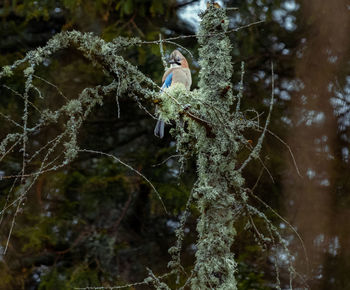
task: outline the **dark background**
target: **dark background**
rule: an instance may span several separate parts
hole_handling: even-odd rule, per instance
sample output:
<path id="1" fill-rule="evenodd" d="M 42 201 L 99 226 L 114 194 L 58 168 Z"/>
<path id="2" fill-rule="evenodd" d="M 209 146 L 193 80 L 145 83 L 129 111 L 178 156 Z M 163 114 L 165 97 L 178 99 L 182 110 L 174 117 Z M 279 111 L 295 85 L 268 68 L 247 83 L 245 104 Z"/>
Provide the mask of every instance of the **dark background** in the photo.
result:
<path id="1" fill-rule="evenodd" d="M 240 80 L 240 64 L 243 60 L 246 66 L 244 89 L 243 110 L 254 108 L 261 114 L 262 125 L 267 113 L 271 87 L 271 60 L 275 66 L 275 102 L 270 129 L 291 147 L 302 176 L 298 175 L 287 146 L 270 134 L 265 140 L 261 157 L 273 177 L 274 182 L 265 171 L 255 189 L 256 194 L 297 229 L 305 244 L 309 259 L 307 264 L 300 241 L 287 224 L 257 200 L 252 200 L 274 223 L 288 243 L 298 272 L 307 280 L 311 289 L 350 289 L 350 226 L 350 193 L 349 152 L 350 100 L 349 33 L 350 7 L 348 1 L 296 0 L 270 0 L 247 1 L 224 1 L 224 6 L 240 8 L 228 12 L 232 29 L 259 20 L 266 21 L 230 35 L 233 45 L 232 56 L 235 73 L 232 80 L 235 85 Z M 30 192 L 16 219 L 7 254 L 0 257 L 0 289 L 69 289 L 73 287 L 110 286 L 141 281 L 147 276 L 146 266 L 159 275 L 166 272 L 170 257 L 167 251 L 175 242 L 174 232 L 195 178 L 195 163 L 189 159 L 183 173 L 179 177 L 179 166 L 176 157 L 161 163 L 176 152 L 173 139 L 167 125 L 165 139 L 158 139 L 152 134 L 155 123 L 127 94 L 120 99 L 121 115 L 118 119 L 115 96 L 106 96 L 103 106 L 95 109 L 79 133 L 79 147 L 114 154 L 144 174 L 157 187 L 170 214 L 166 216 L 157 197 L 146 182 L 122 165 L 100 155 L 82 154 L 72 163 L 60 170 L 42 175 Z M 73 30 L 92 32 L 109 42 L 117 36 L 138 37 L 144 40 L 157 40 L 160 32 L 164 38 L 195 33 L 196 27 L 188 16 L 197 14 L 200 1 L 111 0 L 13 1 L 0 1 L 0 66 L 9 65 L 28 51 L 44 44 L 57 32 Z M 277 285 L 273 265 L 276 256 L 280 267 L 282 288 L 288 288 L 289 277 L 285 255 L 274 247 L 263 253 L 243 219 L 237 225 L 237 237 L 232 250 L 236 254 L 238 289 L 272 289 Z M 57 85 L 68 99 L 75 98 L 84 87 L 107 83 L 112 80 L 73 49 L 65 49 L 40 66 L 36 74 Z M 160 85 L 163 70 L 158 45 L 142 45 L 124 50 L 123 56 Z M 23 100 L 1 85 L 6 85 L 19 92 L 23 92 L 23 75 L 19 69 L 13 77 L 0 80 L 0 111 L 20 122 L 23 109 Z M 193 207 L 188 221 L 182 258 L 185 269 L 190 271 L 194 260 L 197 211 Z M 45 98 L 34 102 L 42 108 L 58 109 L 65 101 L 52 87 L 37 79 L 36 84 L 41 88 Z M 195 37 L 177 41 L 193 53 L 193 59 L 184 51 L 192 71 L 193 81 L 192 89 L 197 88 L 198 46 Z M 5 176 L 16 174 L 21 167 L 19 148 L 15 148 L 0 164 L 0 175 Z M 1 216 L 0 235 L 0 253 L 4 249 L 16 208 L 10 208 Z M 0 206 L 15 199 L 13 192 L 9 194 L 14 179 L 5 179 L 0 182 Z M 59 132 L 61 124 L 46 129 L 32 141 L 38 149 Z M 246 185 L 252 189 L 261 171 L 261 164 L 253 163 L 245 170 Z M 0 115 L 0 139 L 18 129 Z M 255 143 L 258 137 L 253 131 L 246 134 Z M 165 279 L 175 289 L 175 276 Z M 169 53 L 177 47 L 166 44 L 165 51 Z M 300 279 L 296 277 L 294 286 L 304 287 Z M 145 103 L 146 107 L 153 111 L 153 105 Z"/>

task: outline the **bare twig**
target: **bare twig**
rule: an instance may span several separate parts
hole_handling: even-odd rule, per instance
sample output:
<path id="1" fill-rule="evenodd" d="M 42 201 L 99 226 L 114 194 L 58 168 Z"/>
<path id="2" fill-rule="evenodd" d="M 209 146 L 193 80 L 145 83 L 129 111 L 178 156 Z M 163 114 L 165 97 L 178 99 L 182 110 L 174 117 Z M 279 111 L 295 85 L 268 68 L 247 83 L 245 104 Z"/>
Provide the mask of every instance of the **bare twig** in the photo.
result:
<path id="1" fill-rule="evenodd" d="M 159 46 L 160 50 L 161 58 L 163 64 L 164 70 L 165 72 L 168 68 L 168 67 L 166 59 L 164 52 L 162 37 L 162 36 L 159 32 Z"/>
<path id="2" fill-rule="evenodd" d="M 118 162 L 122 164 L 138 175 L 142 177 L 151 187 L 154 191 L 158 197 L 166 213 L 167 215 L 168 213 L 168 212 L 159 193 L 154 186 L 150 180 L 145 176 L 137 170 L 132 167 L 115 156 L 111 154 L 106 153 L 99 151 L 84 149 L 82 149 L 78 151 L 81 152 L 91 153 L 95 154 L 102 155 L 112 158 Z"/>
<path id="3" fill-rule="evenodd" d="M 56 85 L 43 78 L 38 76 L 34 74 L 33 77 L 34 77 L 42 81 L 51 86 L 55 88 L 59 94 L 60 95 L 67 101 L 68 101 L 68 99 Z"/>
<path id="4" fill-rule="evenodd" d="M 259 21 L 253 22 L 243 26 L 226 31 L 217 33 L 209 33 L 207 36 L 209 37 L 221 35 L 228 34 L 242 30 L 265 22 L 265 20 L 261 20 Z M 193 34 L 189 35 L 184 35 L 173 37 L 168 38 L 161 40 L 164 42 L 166 42 L 181 39 L 192 38 L 196 38 L 197 36 L 196 34 Z M 143 44 L 157 44 L 160 42 L 158 41 L 142 41 Z"/>
<path id="5" fill-rule="evenodd" d="M 258 140 L 257 144 L 254 148 L 251 153 L 238 170 L 240 172 L 243 170 L 252 159 L 258 157 L 259 152 L 260 152 L 263 140 L 265 136 L 266 131 L 269 124 L 270 119 L 274 101 L 274 73 L 273 62 L 271 62 L 271 80 L 272 78 L 271 85 L 271 97 L 270 102 L 269 111 L 268 115 L 266 119 L 264 128 Z"/>
<path id="6" fill-rule="evenodd" d="M 169 160 L 173 158 L 181 157 L 184 155 L 178 154 L 174 155 L 172 155 L 167 158 L 161 162 L 156 164 L 152 165 L 152 167 L 156 167 L 161 165 L 165 163 Z"/>
<path id="7" fill-rule="evenodd" d="M 267 208 L 272 211 L 275 215 L 288 225 L 289 228 L 295 233 L 301 244 L 304 252 L 305 258 L 307 262 L 308 271 L 309 273 L 309 259 L 307 253 L 306 247 L 303 240 L 295 228 L 284 218 L 279 214 L 265 202 L 260 198 L 256 195 L 254 193 L 252 189 L 247 189 L 247 191 L 250 195 L 256 199 L 261 203 Z"/>

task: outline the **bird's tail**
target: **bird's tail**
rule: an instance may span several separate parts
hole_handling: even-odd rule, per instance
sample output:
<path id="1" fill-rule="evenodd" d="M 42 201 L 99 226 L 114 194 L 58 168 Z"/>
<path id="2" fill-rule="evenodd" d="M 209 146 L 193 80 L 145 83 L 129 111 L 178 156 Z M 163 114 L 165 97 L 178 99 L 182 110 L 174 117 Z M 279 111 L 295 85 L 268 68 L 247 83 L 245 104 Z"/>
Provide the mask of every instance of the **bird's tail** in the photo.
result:
<path id="1" fill-rule="evenodd" d="M 165 127 L 164 121 L 159 118 L 155 127 L 154 131 L 154 135 L 160 138 L 163 138 L 164 136 L 164 125 Z"/>

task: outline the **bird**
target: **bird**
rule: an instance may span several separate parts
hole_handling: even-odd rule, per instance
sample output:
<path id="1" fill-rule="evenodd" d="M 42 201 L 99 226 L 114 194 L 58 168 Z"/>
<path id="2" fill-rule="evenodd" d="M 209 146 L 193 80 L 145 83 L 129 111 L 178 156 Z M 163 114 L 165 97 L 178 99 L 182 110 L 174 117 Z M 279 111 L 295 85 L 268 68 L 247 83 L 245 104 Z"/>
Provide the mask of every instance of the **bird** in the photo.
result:
<path id="1" fill-rule="evenodd" d="M 221 8 L 220 4 L 216 2 L 211 2 L 213 3 L 207 2 L 207 9 L 209 9 L 210 5 L 211 4 L 212 4 L 214 8 Z"/>
<path id="2" fill-rule="evenodd" d="M 171 68 L 167 69 L 162 78 L 162 85 L 161 89 L 162 91 L 166 88 L 170 87 L 176 83 L 182 83 L 188 91 L 190 89 L 192 82 L 191 74 L 187 60 L 179 50 L 175 50 L 170 54 L 169 63 Z M 154 131 L 154 135 L 160 138 L 164 138 L 164 121 L 159 117 L 156 125 Z"/>

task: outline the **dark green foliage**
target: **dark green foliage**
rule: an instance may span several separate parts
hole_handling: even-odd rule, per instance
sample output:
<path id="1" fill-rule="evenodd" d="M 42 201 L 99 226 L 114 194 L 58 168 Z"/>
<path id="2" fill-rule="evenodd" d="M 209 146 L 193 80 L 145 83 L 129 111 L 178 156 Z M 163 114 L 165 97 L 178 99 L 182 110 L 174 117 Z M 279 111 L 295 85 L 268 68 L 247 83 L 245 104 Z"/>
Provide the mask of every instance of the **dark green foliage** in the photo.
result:
<path id="1" fill-rule="evenodd" d="M 163 163 L 167 157 L 176 153 L 168 133 L 163 141 L 152 137 L 154 122 L 127 94 L 120 99 L 121 119 L 117 119 L 117 107 L 114 95 L 106 96 L 103 107 L 94 108 L 90 118 L 84 122 L 78 139 L 80 147 L 112 153 L 140 171 L 155 184 L 171 216 L 165 215 L 158 198 L 144 180 L 121 165 L 101 156 L 83 153 L 72 164 L 55 172 L 49 172 L 40 177 L 24 201 L 25 205 L 18 214 L 7 254 L 0 262 L 0 289 L 69 289 L 75 287 L 119 285 L 142 280 L 147 276 L 146 265 L 157 275 L 166 272 L 170 256 L 166 250 L 175 243 L 174 229 L 184 208 L 189 192 L 196 177 L 193 163 L 189 162 L 184 175 L 178 180 L 180 166 L 175 158 Z M 284 7 L 286 1 L 227 1 L 227 5 L 239 7 L 240 19 L 236 18 L 237 12 L 230 12 L 231 26 L 236 26 L 264 18 L 264 24 L 231 34 L 232 46 L 233 84 L 238 83 L 241 60 L 246 62 L 243 110 L 254 108 L 260 113 L 266 112 L 270 93 L 270 60 L 275 62 L 276 98 L 270 129 L 284 140 L 295 130 L 305 125 L 296 122 L 302 120 L 305 107 L 300 97 L 304 94 L 317 100 L 329 97 L 311 92 L 296 85 L 287 88 L 284 82 L 302 78 L 297 69 L 304 50 L 312 44 L 312 35 L 318 35 L 319 31 L 310 32 L 309 28 L 330 11 L 311 16 L 303 15 L 308 4 L 304 1 L 295 1 L 302 8 L 290 11 Z M 23 57 L 27 51 L 43 45 L 55 34 L 68 30 L 92 31 L 108 42 L 119 36 L 139 37 L 143 40 L 157 40 L 160 32 L 165 36 L 194 33 L 189 27 L 181 24 L 177 16 L 177 1 L 102 0 L 94 1 L 44 1 L 25 0 L 0 2 L 0 66 L 8 65 Z M 344 135 L 348 129 L 342 127 L 333 150 L 331 181 L 332 230 L 328 234 L 329 240 L 319 247 L 320 252 L 328 251 L 337 237 L 341 249 L 312 265 L 311 286 L 327 289 L 345 289 L 349 284 L 348 242 L 349 232 L 344 221 L 348 220 L 349 196 L 348 162 L 341 151 L 349 145 Z M 287 150 L 273 136 L 268 136 L 263 145 L 261 158 L 271 173 L 275 184 L 265 171 L 254 191 L 271 206 L 285 214 L 294 209 L 289 219 L 293 222 L 298 212 L 291 204 L 297 199 L 288 197 L 286 190 L 295 187 L 299 190 Z M 76 98 L 83 88 L 110 83 L 112 77 L 104 76 L 101 66 L 94 66 L 73 49 L 67 49 L 53 56 L 47 64 L 37 68 L 36 73 L 58 86 L 69 100 Z M 238 289 L 271 289 L 275 286 L 274 269 L 269 256 L 261 253 L 261 247 L 256 242 L 254 229 L 246 227 L 244 218 L 237 227 L 237 235 L 232 250 L 238 263 L 236 280 Z M 158 45 L 144 45 L 122 50 L 122 56 L 159 84 L 163 72 Z M 312 134 L 324 135 L 322 127 L 311 126 L 307 134 L 294 138 L 292 147 L 303 168 L 304 180 L 309 187 L 300 189 L 300 200 L 311 193 L 310 184 L 317 182 L 304 176 L 308 168 L 303 162 L 302 146 L 310 140 L 313 147 L 309 147 L 307 155 L 317 152 L 316 168 L 327 154 L 319 148 Z M 184 241 L 182 259 L 185 270 L 190 274 L 194 261 L 193 244 L 196 240 L 195 224 L 199 214 L 196 209 L 191 209 Z M 18 122 L 22 121 L 23 99 L 0 85 L 0 111 Z M 66 103 L 56 89 L 35 78 L 33 83 L 42 89 L 46 98 L 35 102 L 37 107 L 54 110 Z M 0 169 L 8 175 L 17 174 L 21 167 L 21 153 L 16 148 L 2 161 Z M 5 85 L 22 94 L 24 90 L 23 67 L 10 78 L 5 78 Z M 196 43 L 192 38 L 178 41 L 194 53 L 195 59 L 189 58 L 196 87 L 198 74 Z M 5 246 L 15 209 L 11 208 L 4 216 L 0 229 L 1 247 Z M 276 19 L 273 12 L 280 9 L 287 11 L 286 16 L 295 16 L 296 30 L 287 30 Z M 263 166 L 257 161 L 245 169 L 246 186 L 252 188 Z M 33 148 L 38 148 L 62 130 L 62 121 L 42 132 L 38 139 L 40 144 L 32 144 Z M 5 204 L 13 179 L 5 179 L 0 182 L 0 207 Z M 9 133 L 19 128 L 1 116 L 0 125 L 1 140 Z M 325 193 L 319 185 L 319 194 L 312 200 L 300 228 L 311 218 L 313 206 Z M 326 232 L 317 221 L 315 228 L 321 227 L 309 240 L 309 250 L 314 249 L 317 236 Z M 255 199 L 256 206 L 279 226 L 280 220 Z M 293 248 L 301 247 L 295 236 L 285 229 L 285 235 Z M 339 83 L 344 86 L 349 70 L 344 64 L 340 70 Z M 246 132 L 245 137 L 256 144 L 259 134 L 255 132 Z M 310 77 L 323 70 L 308 63 Z M 163 280 L 172 288 L 178 287 L 173 276 Z M 248 149 L 238 156 L 238 167 L 249 153 Z M 316 50 L 327 50 L 329 43 L 322 43 Z M 318 276 L 320 267 L 324 270 L 322 279 L 312 279 Z M 282 274 L 281 281 L 287 288 L 288 278 Z M 305 263 L 301 250 L 296 258 Z M 164 47 L 169 53 L 174 47 L 168 44 Z M 151 104 L 141 103 L 152 111 Z M 314 50 L 303 58 L 310 59 Z M 261 221 L 253 219 L 260 229 Z M 302 113 L 295 120 L 295 111 Z M 286 118 L 293 119 L 292 123 L 286 122 Z M 285 92 L 291 99 L 282 97 Z M 185 274 L 179 280 L 185 282 Z M 327 91 L 327 85 L 320 90 Z M 31 99 L 36 92 L 30 92 Z M 248 111 L 244 117 L 251 117 Z"/>

